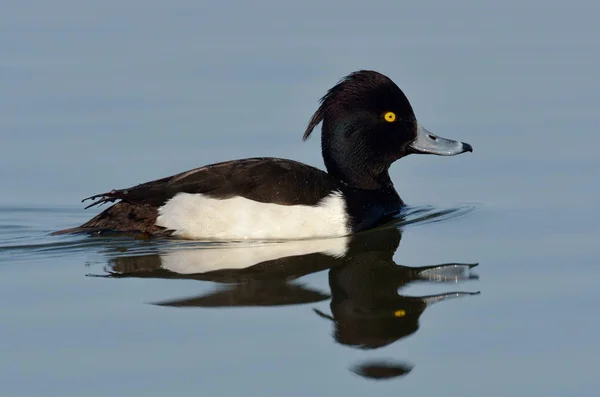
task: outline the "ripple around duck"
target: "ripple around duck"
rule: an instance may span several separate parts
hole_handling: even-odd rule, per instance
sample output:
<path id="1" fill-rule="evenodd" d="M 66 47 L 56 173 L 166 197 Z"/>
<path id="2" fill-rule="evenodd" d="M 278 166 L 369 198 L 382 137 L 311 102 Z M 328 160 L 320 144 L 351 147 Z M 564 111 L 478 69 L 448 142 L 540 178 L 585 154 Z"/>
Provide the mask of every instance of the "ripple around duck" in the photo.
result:
<path id="1" fill-rule="evenodd" d="M 424 206 L 408 206 L 391 222 L 383 226 L 394 226 L 400 228 L 410 225 L 414 226 L 440 222 L 444 221 L 448 221 L 466 216 L 476 211 L 481 206 L 478 204 L 462 204 L 457 206 L 447 207 L 442 207 L 430 205 Z"/>
<path id="2" fill-rule="evenodd" d="M 129 254 L 138 255 L 157 252 L 157 250 L 191 248 L 213 248 L 234 245 L 238 247 L 277 243 L 279 241 L 215 241 L 207 240 L 195 241 L 171 239 L 141 239 L 133 236 L 117 235 L 102 235 L 98 236 L 80 235 L 54 236 L 49 235 L 56 227 L 47 223 L 52 223 L 52 218 L 59 217 L 62 221 L 65 216 L 75 218 L 81 211 L 75 210 L 70 212 L 64 209 L 14 208 L 0 208 L 0 255 L 8 255 L 13 259 L 40 255 L 57 257 L 76 254 L 90 250 L 101 251 L 106 255 L 116 255 L 125 251 Z M 431 205 L 406 207 L 395 219 L 378 228 L 394 227 L 403 229 L 411 227 L 461 218 L 474 212 L 479 206 L 475 204 L 464 204 L 447 208 Z M 48 218 L 39 226 L 39 216 Z M 29 216 L 36 214 L 36 222 L 31 222 Z"/>

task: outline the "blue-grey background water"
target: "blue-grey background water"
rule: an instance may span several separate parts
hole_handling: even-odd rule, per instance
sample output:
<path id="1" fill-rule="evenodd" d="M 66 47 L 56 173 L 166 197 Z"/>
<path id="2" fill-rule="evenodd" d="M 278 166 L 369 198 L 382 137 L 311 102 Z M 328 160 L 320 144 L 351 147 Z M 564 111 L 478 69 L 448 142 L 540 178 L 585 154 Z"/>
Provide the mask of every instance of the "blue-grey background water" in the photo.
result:
<path id="1" fill-rule="evenodd" d="M 600 84 L 600 6 L 594 1 L 452 1 L 210 2 L 186 1 L 21 2 L 4 0 L 0 20 L 0 389 L 2 396 L 308 395 L 587 396 L 598 392 L 600 269 L 598 243 Z M 421 123 L 437 134 L 471 143 L 475 152 L 452 158 L 413 155 L 394 164 L 391 175 L 405 202 L 430 212 L 455 207 L 464 212 L 403 226 L 400 246 L 392 258 L 397 265 L 422 266 L 449 263 L 479 263 L 473 279 L 454 283 L 412 282 L 399 292 L 414 297 L 453 291 L 482 291 L 478 294 L 433 304 L 420 315 L 418 331 L 375 349 L 361 349 L 335 340 L 328 269 L 299 276 L 294 285 L 314 292 L 310 303 L 220 308 L 162 306 L 155 303 L 188 299 L 230 289 L 214 281 L 152 277 L 103 278 L 117 259 L 155 252 L 154 242 L 49 236 L 50 231 L 77 225 L 98 211 L 82 209 L 80 198 L 109 189 L 125 187 L 216 161 L 253 156 L 289 157 L 322 168 L 318 136 L 303 144 L 299 138 L 321 95 L 343 75 L 363 67 L 388 74 L 407 94 Z M 355 374 L 357 365 L 383 363 L 391 368 L 405 368 L 407 373 L 383 381 Z"/>

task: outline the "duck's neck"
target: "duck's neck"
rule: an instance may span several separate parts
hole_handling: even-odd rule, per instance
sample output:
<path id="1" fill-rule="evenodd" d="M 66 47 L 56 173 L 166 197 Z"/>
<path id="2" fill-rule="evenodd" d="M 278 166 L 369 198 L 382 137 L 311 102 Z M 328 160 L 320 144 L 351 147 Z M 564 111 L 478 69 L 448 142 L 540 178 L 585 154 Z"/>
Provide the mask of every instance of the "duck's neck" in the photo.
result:
<path id="1" fill-rule="evenodd" d="M 354 142 L 347 140 L 336 140 L 324 131 L 322 142 L 322 155 L 324 160 L 324 164 L 329 174 L 341 183 L 349 188 L 372 191 L 393 188 L 393 184 L 389 175 L 389 170 L 390 164 L 384 163 L 377 154 L 372 153 L 359 142 Z M 335 134 L 334 137 L 339 137 L 341 134 Z"/>
<path id="2" fill-rule="evenodd" d="M 322 136 L 322 152 L 325 165 L 330 176 L 336 179 L 340 185 L 340 189 L 346 199 L 347 210 L 352 231 L 356 232 L 372 228 L 396 215 L 404 203 L 396 191 L 389 175 L 390 162 L 385 160 L 383 155 L 374 151 L 367 142 L 361 141 L 363 134 L 353 133 L 351 125 L 336 126 L 343 129 L 333 134 L 329 134 L 328 125 L 326 120 L 323 125 Z"/>
<path id="3" fill-rule="evenodd" d="M 381 170 L 374 170 L 370 168 L 363 163 L 359 162 L 354 162 L 350 159 L 342 160 L 323 154 L 326 169 L 331 176 L 347 187 L 354 189 L 370 191 L 377 191 L 381 190 L 394 189 L 392 182 L 387 169 Z"/>

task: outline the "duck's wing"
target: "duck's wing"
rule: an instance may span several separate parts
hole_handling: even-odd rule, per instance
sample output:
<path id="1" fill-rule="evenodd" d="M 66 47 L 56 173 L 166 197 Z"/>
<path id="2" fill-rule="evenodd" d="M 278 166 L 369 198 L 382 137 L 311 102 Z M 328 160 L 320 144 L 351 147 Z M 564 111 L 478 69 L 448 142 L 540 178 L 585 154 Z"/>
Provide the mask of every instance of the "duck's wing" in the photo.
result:
<path id="1" fill-rule="evenodd" d="M 215 198 L 224 199 L 239 196 L 256 201 L 287 205 L 314 205 L 336 188 L 336 183 L 327 173 L 311 166 L 291 160 L 276 158 L 249 158 L 213 164 L 194 169 L 175 175 L 141 184 L 132 187 L 94 195 L 83 200 L 94 200 L 87 208 L 119 200 L 130 203 L 158 207 L 178 193 L 200 193 Z"/>

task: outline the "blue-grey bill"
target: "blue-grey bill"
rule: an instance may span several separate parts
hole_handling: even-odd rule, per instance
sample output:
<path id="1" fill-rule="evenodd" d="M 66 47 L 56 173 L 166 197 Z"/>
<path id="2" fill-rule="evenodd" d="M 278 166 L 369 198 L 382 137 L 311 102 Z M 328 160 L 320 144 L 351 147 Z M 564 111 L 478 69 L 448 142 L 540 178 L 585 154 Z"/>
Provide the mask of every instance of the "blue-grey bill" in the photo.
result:
<path id="1" fill-rule="evenodd" d="M 470 144 L 440 137 L 432 133 L 418 124 L 417 131 L 417 138 L 410 144 L 410 148 L 416 153 L 446 156 L 452 156 L 467 152 L 472 152 L 473 148 Z"/>

